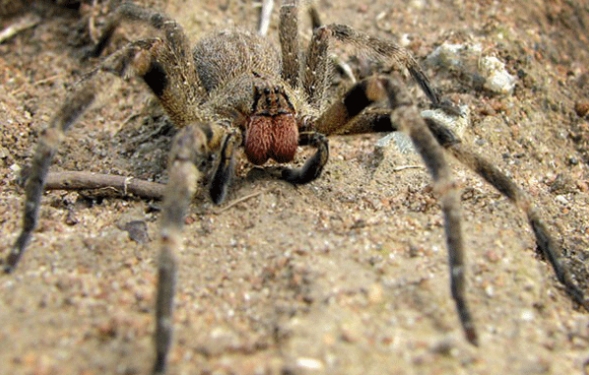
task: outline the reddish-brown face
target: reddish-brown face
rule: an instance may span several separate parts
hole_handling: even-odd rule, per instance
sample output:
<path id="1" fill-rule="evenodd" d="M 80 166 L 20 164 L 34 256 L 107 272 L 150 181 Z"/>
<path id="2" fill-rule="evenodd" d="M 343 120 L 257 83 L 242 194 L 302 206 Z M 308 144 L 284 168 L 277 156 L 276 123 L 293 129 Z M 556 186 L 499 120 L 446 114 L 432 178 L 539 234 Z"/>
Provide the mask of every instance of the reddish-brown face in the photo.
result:
<path id="1" fill-rule="evenodd" d="M 256 165 L 261 165 L 270 159 L 283 163 L 292 161 L 295 155 L 298 144 L 298 128 L 294 109 L 281 87 L 268 88 L 260 89 L 256 87 L 253 111 L 246 124 L 245 139 L 245 153 L 249 161 Z"/>

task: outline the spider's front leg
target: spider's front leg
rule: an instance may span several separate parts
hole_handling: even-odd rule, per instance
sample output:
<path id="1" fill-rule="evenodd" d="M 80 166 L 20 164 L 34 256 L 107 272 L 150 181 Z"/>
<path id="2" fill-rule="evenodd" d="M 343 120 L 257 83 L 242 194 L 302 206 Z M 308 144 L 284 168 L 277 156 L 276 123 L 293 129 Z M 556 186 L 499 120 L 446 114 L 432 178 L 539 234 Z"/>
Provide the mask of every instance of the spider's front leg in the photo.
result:
<path id="1" fill-rule="evenodd" d="M 132 66 L 134 69 L 137 62 L 135 57 L 150 49 L 161 42 L 159 39 L 149 39 L 131 43 L 121 50 L 108 57 L 99 67 L 89 73 L 76 85 L 74 90 L 68 95 L 63 104 L 49 122 L 47 128 L 42 131 L 30 168 L 30 172 L 25 185 L 25 201 L 21 232 L 8 255 L 4 268 L 5 273 L 12 272 L 22 257 L 31 238 L 33 230 L 36 228 L 41 199 L 50 165 L 55 154 L 68 129 L 90 108 L 103 97 L 103 89 L 113 86 L 117 77 L 125 77 Z"/>
<path id="2" fill-rule="evenodd" d="M 171 346 L 173 329 L 173 305 L 177 268 L 176 253 L 182 245 L 183 239 L 182 233 L 187 210 L 194 195 L 200 178 L 211 169 L 211 165 L 215 160 L 212 155 L 218 155 L 219 162 L 214 166 L 214 172 L 209 191 L 213 200 L 217 203 L 222 202 L 233 168 L 234 151 L 240 139 L 232 134 L 225 135 L 222 127 L 198 124 L 200 125 L 190 125 L 182 129 L 176 137 L 171 150 L 168 169 L 169 173 L 169 181 L 166 187 L 160 221 L 160 251 L 158 263 L 158 273 L 156 307 L 156 322 L 155 339 L 156 357 L 153 369 L 153 374 L 165 374 L 168 354 Z"/>
<path id="3" fill-rule="evenodd" d="M 92 105 L 96 98 L 94 92 L 88 89 L 82 89 L 64 105 L 52 119 L 48 128 L 42 131 L 30 169 L 30 175 L 25 184 L 25 200 L 21 232 L 8 255 L 4 268 L 5 273 L 12 272 L 20 260 L 31 238 L 32 232 L 36 228 L 41 199 L 49 167 L 66 130 Z"/>
<path id="4" fill-rule="evenodd" d="M 543 220 L 540 212 L 529 198 L 528 194 L 524 191 L 509 177 L 491 162 L 473 151 L 467 145 L 463 144 L 453 131 L 429 118 L 426 122 L 428 127 L 439 143 L 459 161 L 479 175 L 525 213 L 536 240 L 537 246 L 551 265 L 557 278 L 565 287 L 568 294 L 587 311 L 589 311 L 589 298 L 576 282 L 573 274 L 562 262 L 564 256 L 561 248 Z"/>
<path id="5" fill-rule="evenodd" d="M 449 260 L 451 293 L 467 340 L 474 345 L 478 345 L 478 336 L 468 306 L 465 294 L 465 279 L 464 250 L 461 220 L 459 191 L 451 176 L 451 171 L 444 154 L 444 149 L 437 138 L 428 127 L 420 115 L 405 91 L 400 84 L 390 79 L 382 79 L 382 84 L 390 105 L 393 110 L 391 117 L 391 122 L 396 124 L 411 137 L 412 142 L 424 161 L 434 181 L 434 191 L 439 195 L 445 222 L 445 229 Z"/>
<path id="6" fill-rule="evenodd" d="M 166 188 L 161 218 L 160 238 L 161 244 L 158 266 L 158 274 L 156 308 L 156 328 L 155 335 L 156 357 L 153 374 L 164 374 L 167 358 L 172 339 L 173 323 L 172 315 L 176 276 L 177 272 L 177 263 L 175 253 L 182 243 L 182 231 L 187 209 L 196 190 L 197 183 L 202 174 L 202 170 L 209 159 L 206 138 L 202 130 L 195 126 L 189 126 L 181 130 L 175 139 L 169 161 L 169 181 Z"/>
<path id="7" fill-rule="evenodd" d="M 336 134 L 352 134 L 389 131 L 404 130 L 408 133 L 428 168 L 434 180 L 435 190 L 439 194 L 444 216 L 449 258 L 451 289 L 458 313 L 466 338 L 474 345 L 478 345 L 478 339 L 465 296 L 464 255 L 460 213 L 460 203 L 458 191 L 451 177 L 450 169 L 444 157 L 444 150 L 399 85 L 386 77 L 371 77 L 354 85 L 344 96 L 329 107 L 310 127 L 316 131 L 310 135 L 321 134 L 329 135 Z M 283 170 L 283 177 L 292 182 L 301 183 L 296 179 L 292 180 L 288 177 L 301 175 L 310 176 L 318 176 L 327 160 L 327 142 L 325 141 L 325 151 L 319 149 L 301 170 Z M 377 101 L 388 99 L 391 109 L 382 111 L 364 111 L 368 106 Z M 391 119 L 391 110 L 395 118 Z"/>

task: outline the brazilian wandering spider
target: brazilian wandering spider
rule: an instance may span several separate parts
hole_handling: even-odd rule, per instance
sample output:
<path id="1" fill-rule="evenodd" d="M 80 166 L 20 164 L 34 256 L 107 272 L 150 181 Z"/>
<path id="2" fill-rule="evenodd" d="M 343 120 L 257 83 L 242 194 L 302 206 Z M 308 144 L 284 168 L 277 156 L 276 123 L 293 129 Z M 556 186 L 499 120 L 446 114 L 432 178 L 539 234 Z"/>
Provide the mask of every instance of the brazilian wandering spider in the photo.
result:
<path id="1" fill-rule="evenodd" d="M 24 229 L 7 261 L 8 271 L 16 265 L 34 229 L 45 175 L 61 135 L 96 99 L 94 89 L 115 77 L 133 72 L 144 80 L 161 102 L 172 120 L 181 130 L 174 143 L 170 157 L 170 182 L 165 197 L 161 222 L 161 251 L 156 318 L 157 323 L 155 372 L 164 372 L 171 334 L 170 318 L 175 274 L 175 250 L 180 246 L 185 212 L 197 184 L 191 183 L 206 174 L 211 181 L 209 192 L 213 201 L 218 204 L 223 200 L 233 168 L 234 149 L 242 145 L 251 164 L 264 164 L 269 158 L 281 163 L 291 161 L 298 145 L 309 145 L 317 150 L 302 169 L 283 169 L 282 178 L 295 184 L 308 183 L 319 176 L 328 158 L 328 145 L 325 136 L 343 134 L 405 130 L 409 133 L 433 175 L 445 215 L 454 297 L 468 341 L 476 344 L 477 338 L 464 297 L 464 289 L 458 196 L 441 153 L 441 146 L 480 174 L 525 211 L 541 248 L 562 282 L 577 301 L 587 307 L 584 296 L 558 261 L 559 251 L 531 204 L 515 185 L 494 167 L 466 149 L 451 131 L 430 120 L 423 122 L 397 83 L 386 77 L 371 77 L 355 85 L 338 101 L 326 108 L 323 103 L 330 67 L 327 61 L 327 45 L 333 41 L 363 45 L 385 60 L 390 60 L 407 69 L 422 87 L 434 106 L 439 106 L 439 100 L 415 61 L 406 51 L 388 42 L 371 38 L 342 25 L 330 25 L 316 30 L 304 59 L 299 58 L 295 4 L 282 7 L 280 31 L 282 58 L 262 39 L 252 34 L 236 32 L 214 34 L 201 40 L 192 53 L 179 26 L 165 16 L 125 3 L 115 15 L 114 26 L 121 18 L 142 21 L 164 32 L 164 38 L 136 41 L 109 57 L 79 85 L 56 115 L 42 138 L 33 163 L 32 174 L 27 185 L 27 202 Z M 388 111 L 363 111 L 375 101 L 388 100 L 393 113 L 393 122 Z"/>

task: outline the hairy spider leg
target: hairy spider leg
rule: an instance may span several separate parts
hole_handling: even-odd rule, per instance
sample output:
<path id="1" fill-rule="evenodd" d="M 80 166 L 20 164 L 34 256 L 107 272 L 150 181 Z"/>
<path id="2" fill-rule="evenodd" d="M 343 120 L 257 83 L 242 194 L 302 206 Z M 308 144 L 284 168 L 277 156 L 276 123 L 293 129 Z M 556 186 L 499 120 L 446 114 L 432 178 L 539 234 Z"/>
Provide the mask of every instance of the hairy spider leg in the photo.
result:
<path id="1" fill-rule="evenodd" d="M 394 109 L 390 120 L 397 125 L 411 137 L 416 149 L 422 158 L 434 180 L 434 190 L 439 196 L 445 223 L 445 229 L 449 264 L 451 293 L 467 340 L 474 345 L 478 345 L 478 338 L 465 295 L 465 280 L 464 249 L 461 222 L 460 197 L 459 190 L 451 176 L 451 170 L 444 156 L 444 150 L 427 126 L 409 97 L 400 84 L 390 79 L 381 80 L 390 105 Z"/>
<path id="2" fill-rule="evenodd" d="M 25 199 L 22 229 L 9 254 L 4 268 L 5 272 L 10 272 L 15 268 L 22 257 L 31 238 L 32 231 L 36 228 L 40 203 L 47 177 L 48 171 L 55 153 L 70 126 L 74 123 L 94 104 L 100 101 L 104 94 L 100 91 L 96 92 L 96 87 L 109 87 L 113 85 L 114 75 L 124 77 L 130 66 L 131 57 L 141 50 L 151 47 L 157 40 L 153 39 L 133 43 L 109 57 L 101 66 L 88 74 L 83 79 L 67 97 L 64 104 L 51 119 L 46 129 L 42 131 L 36 150 L 31 163 L 29 175 L 25 184 Z"/>

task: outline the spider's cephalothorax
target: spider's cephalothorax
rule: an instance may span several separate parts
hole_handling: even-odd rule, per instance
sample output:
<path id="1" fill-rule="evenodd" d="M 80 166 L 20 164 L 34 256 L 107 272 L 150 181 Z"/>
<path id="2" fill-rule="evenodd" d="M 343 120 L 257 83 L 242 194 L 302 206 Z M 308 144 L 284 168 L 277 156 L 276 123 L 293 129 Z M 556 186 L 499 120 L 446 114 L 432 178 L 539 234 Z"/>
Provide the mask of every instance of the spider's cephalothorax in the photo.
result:
<path id="1" fill-rule="evenodd" d="M 525 212 L 541 250 L 570 295 L 589 311 L 589 302 L 559 259 L 560 251 L 534 206 L 516 184 L 493 165 L 467 148 L 451 130 L 432 120 L 423 120 L 399 84 L 387 77 L 375 76 L 356 83 L 339 99 L 328 105 L 325 99 L 331 67 L 328 61 L 328 47 L 334 40 L 360 46 L 382 60 L 408 70 L 434 106 L 442 106 L 425 75 L 410 53 L 393 43 L 358 32 L 347 26 L 334 24 L 316 28 L 305 52 L 299 49 L 297 1 L 282 6 L 280 16 L 280 52 L 265 39 L 249 32 L 239 31 L 218 32 L 203 38 L 192 49 L 180 25 L 164 15 L 129 3 L 122 4 L 114 13 L 97 51 L 104 47 L 118 24 L 125 19 L 143 22 L 164 33 L 163 38 L 152 38 L 132 42 L 107 58 L 78 85 L 52 119 L 47 129 L 42 133 L 26 186 L 23 228 L 5 263 L 6 272 L 12 271 L 20 260 L 36 226 L 41 197 L 51 160 L 65 131 L 92 105 L 98 94 L 96 88 L 109 87 L 110 81 L 132 72 L 143 79 L 161 103 L 171 120 L 180 130 L 170 151 L 169 174 L 161 215 L 158 270 L 154 373 L 164 373 L 172 335 L 172 312 L 176 266 L 175 254 L 181 243 L 186 210 L 202 179 L 208 178 L 210 196 L 215 203 L 222 202 L 233 171 L 235 150 L 242 146 L 251 164 L 261 165 L 272 159 L 279 163 L 292 162 L 298 146 L 311 146 L 316 150 L 301 168 L 282 168 L 281 178 L 296 184 L 308 183 L 319 176 L 329 157 L 327 135 L 405 130 L 410 136 L 433 177 L 444 215 L 448 249 L 452 295 L 467 339 L 476 346 L 478 339 L 465 298 L 463 246 L 459 205 L 459 195 L 444 157 L 444 149 L 479 174 Z M 365 111 L 374 101 L 387 101 L 389 106 Z"/>
<path id="2" fill-rule="evenodd" d="M 298 129 L 296 96 L 289 84 L 282 80 L 280 55 L 268 40 L 256 34 L 240 30 L 232 30 L 219 32 L 203 39 L 194 47 L 193 52 L 196 73 L 207 93 L 201 97 L 196 115 L 201 121 L 214 119 L 216 123 L 226 123 L 243 131 L 243 143 L 248 160 L 255 165 L 263 165 L 269 158 L 281 163 L 293 161 L 298 143 Z M 167 90 L 166 84 L 171 83 L 165 78 L 166 72 L 159 67 L 149 71 L 144 77 L 156 95 Z"/>

